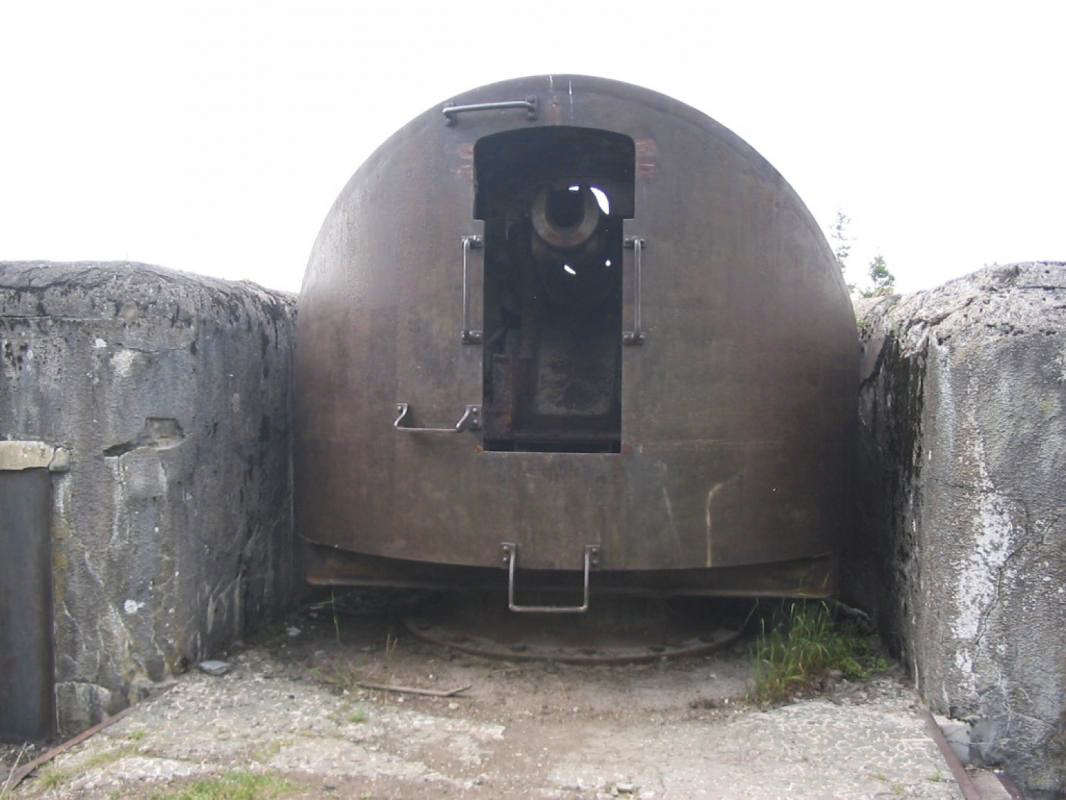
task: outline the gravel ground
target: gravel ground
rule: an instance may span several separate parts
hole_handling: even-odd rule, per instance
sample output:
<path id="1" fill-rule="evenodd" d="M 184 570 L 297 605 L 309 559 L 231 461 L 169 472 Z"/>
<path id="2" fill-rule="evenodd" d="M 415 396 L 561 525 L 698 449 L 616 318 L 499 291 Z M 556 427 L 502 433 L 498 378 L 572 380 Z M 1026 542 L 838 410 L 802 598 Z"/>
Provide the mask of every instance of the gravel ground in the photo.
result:
<path id="1" fill-rule="evenodd" d="M 611 798 L 847 798 L 958 798 L 962 796 L 921 721 L 918 697 L 894 674 L 860 685 L 838 682 L 816 697 L 768 710 L 755 709 L 743 701 L 750 677 L 750 659 L 745 642 L 717 655 L 648 665 L 576 667 L 548 664 L 513 664 L 457 654 L 421 642 L 375 617 L 343 617 L 339 637 L 329 614 L 305 611 L 229 657 L 231 672 L 218 678 L 192 670 L 166 691 L 24 782 L 16 797 L 164 799 L 202 778 L 248 771 L 276 777 L 292 798 Z M 360 689 L 359 681 L 445 689 L 471 685 L 460 697 L 435 698 Z"/>

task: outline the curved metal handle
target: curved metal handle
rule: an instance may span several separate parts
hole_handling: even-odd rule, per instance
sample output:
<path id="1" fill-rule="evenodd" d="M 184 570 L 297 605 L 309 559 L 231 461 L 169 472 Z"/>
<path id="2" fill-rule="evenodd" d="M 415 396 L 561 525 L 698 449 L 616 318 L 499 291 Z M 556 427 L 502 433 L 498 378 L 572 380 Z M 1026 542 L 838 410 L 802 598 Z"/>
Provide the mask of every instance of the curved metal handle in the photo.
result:
<path id="1" fill-rule="evenodd" d="M 441 433 L 459 433 L 465 430 L 478 430 L 480 426 L 480 405 L 466 405 L 463 414 L 454 426 L 437 428 L 429 427 L 414 427 L 401 424 L 410 412 L 410 405 L 406 403 L 396 403 L 396 410 L 398 415 L 393 424 L 396 430 L 406 432 Z"/>
<path id="2" fill-rule="evenodd" d="M 502 557 L 508 568 L 508 606 L 510 611 L 521 613 L 585 613 L 589 607 L 589 576 L 591 568 L 599 564 L 599 545 L 586 545 L 584 549 L 583 576 L 583 603 L 579 606 L 520 606 L 514 601 L 517 548 L 516 543 L 503 543 L 501 547 Z"/>
<path id="3" fill-rule="evenodd" d="M 538 98 L 533 95 L 522 100 L 511 100 L 462 105 L 450 105 L 442 108 L 442 112 L 445 118 L 445 123 L 450 126 L 454 125 L 456 116 L 462 113 L 511 109 L 515 108 L 525 109 L 529 120 L 536 120 L 538 113 Z"/>
<path id="4" fill-rule="evenodd" d="M 476 235 L 463 235 L 461 239 L 462 285 L 462 317 L 461 340 L 463 344 L 473 345 L 482 343 L 482 331 L 470 329 L 468 316 L 469 312 L 468 305 L 468 259 L 470 249 L 480 249 L 483 244 L 481 237 Z"/>
<path id="5" fill-rule="evenodd" d="M 642 237 L 626 237 L 624 244 L 625 248 L 634 250 L 634 330 L 623 333 L 623 345 L 642 345 L 646 336 L 642 327 L 642 288 L 643 252 L 647 241 Z"/>

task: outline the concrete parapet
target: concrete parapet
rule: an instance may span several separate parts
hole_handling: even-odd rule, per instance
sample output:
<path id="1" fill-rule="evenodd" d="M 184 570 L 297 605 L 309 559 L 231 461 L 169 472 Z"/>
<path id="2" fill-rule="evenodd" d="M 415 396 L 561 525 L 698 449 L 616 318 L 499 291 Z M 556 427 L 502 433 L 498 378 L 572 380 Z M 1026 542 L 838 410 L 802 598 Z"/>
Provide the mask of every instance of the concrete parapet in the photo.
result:
<path id="1" fill-rule="evenodd" d="M 54 583 L 55 679 L 60 733 L 72 733 L 129 704 L 166 677 L 241 637 L 250 627 L 279 611 L 291 598 L 293 582 L 289 439 L 290 371 L 295 299 L 248 283 L 229 283 L 140 264 L 0 262 L 0 440 L 34 440 L 59 449 L 68 471 L 53 471 L 52 555 Z M 10 458 L 25 456 L 9 446 Z"/>
<path id="2" fill-rule="evenodd" d="M 1066 263 L 1027 263 L 984 269 L 931 291 L 861 302 L 857 308 L 863 348 L 860 399 L 860 524 L 845 556 L 844 592 L 876 613 L 932 710 L 969 723 L 972 758 L 987 765 L 1003 765 L 1033 798 L 1066 796 L 1066 513 Z"/>

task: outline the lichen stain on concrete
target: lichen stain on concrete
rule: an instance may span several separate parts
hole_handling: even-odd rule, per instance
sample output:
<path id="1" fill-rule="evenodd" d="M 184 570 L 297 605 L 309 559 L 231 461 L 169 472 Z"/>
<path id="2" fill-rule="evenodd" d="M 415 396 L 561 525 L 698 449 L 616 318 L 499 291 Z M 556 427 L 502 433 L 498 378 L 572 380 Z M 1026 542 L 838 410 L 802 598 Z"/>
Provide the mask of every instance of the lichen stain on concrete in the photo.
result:
<path id="1" fill-rule="evenodd" d="M 134 615 L 147 604 L 142 601 L 138 601 L 131 599 L 127 599 L 124 603 L 123 609 L 127 615 Z"/>
<path id="2" fill-rule="evenodd" d="M 976 689 L 977 676 L 974 670 L 974 660 L 981 643 L 984 620 L 994 607 L 1001 582 L 1010 578 L 1002 574 L 1010 553 L 1014 527 L 1004 498 L 997 493 L 988 471 L 983 439 L 977 434 L 972 445 L 973 464 L 977 472 L 976 486 L 979 493 L 974 518 L 974 539 L 972 548 L 962 551 L 962 556 L 957 564 L 958 574 L 955 598 L 957 612 L 952 626 L 960 646 L 955 655 L 955 662 L 971 688 Z M 974 430 L 979 430 L 974 407 L 972 403 L 967 415 Z"/>
<path id="3" fill-rule="evenodd" d="M 111 364 L 116 376 L 123 378 L 127 377 L 131 374 L 134 364 L 137 359 L 138 355 L 135 351 L 123 348 L 117 351 L 111 356 Z"/>

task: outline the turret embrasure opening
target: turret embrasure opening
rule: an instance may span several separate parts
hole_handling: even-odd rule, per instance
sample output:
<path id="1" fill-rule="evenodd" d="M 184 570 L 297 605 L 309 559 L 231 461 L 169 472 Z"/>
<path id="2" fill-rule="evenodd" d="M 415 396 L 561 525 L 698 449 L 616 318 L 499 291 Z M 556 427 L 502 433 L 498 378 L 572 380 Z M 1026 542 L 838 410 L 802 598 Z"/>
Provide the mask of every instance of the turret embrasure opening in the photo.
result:
<path id="1" fill-rule="evenodd" d="M 485 223 L 483 406 L 483 446 L 487 451 L 620 452 L 621 440 L 621 380 L 623 219 L 634 216 L 634 140 L 617 133 L 593 129 L 552 126 L 509 131 L 481 138 L 475 145 L 476 198 L 474 216 Z"/>

